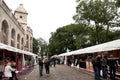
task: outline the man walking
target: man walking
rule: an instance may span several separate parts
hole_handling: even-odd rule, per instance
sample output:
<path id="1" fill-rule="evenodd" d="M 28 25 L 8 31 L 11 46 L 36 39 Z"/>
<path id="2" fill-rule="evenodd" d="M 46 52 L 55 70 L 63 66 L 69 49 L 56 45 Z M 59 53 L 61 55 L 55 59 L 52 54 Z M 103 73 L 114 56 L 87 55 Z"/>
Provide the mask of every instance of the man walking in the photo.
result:
<path id="1" fill-rule="evenodd" d="M 43 60 L 41 59 L 39 59 L 39 72 L 40 76 L 43 76 L 43 73 L 42 75 L 43 71 Z"/>
<path id="2" fill-rule="evenodd" d="M 100 66 L 101 68 L 100 61 L 100 55 L 95 56 L 97 57 L 94 56 L 92 60 L 93 67 L 95 80 L 100 80 Z"/>

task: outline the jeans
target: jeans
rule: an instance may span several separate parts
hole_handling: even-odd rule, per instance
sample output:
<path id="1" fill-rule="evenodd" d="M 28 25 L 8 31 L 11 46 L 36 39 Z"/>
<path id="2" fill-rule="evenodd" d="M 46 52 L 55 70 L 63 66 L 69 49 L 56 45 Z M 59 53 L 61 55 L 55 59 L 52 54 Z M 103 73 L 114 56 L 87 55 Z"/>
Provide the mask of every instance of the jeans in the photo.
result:
<path id="1" fill-rule="evenodd" d="M 49 74 L 50 70 L 49 72 L 49 67 L 46 67 L 46 74 Z"/>
<path id="2" fill-rule="evenodd" d="M 115 80 L 115 76 L 116 70 L 115 68 L 111 68 L 110 66 L 110 78 L 111 80 Z"/>
<path id="3" fill-rule="evenodd" d="M 12 79 L 16 78 L 15 79 L 15 80 L 19 80 L 17 78 L 16 72 L 15 74 L 15 71 L 12 71 Z"/>
<path id="4" fill-rule="evenodd" d="M 102 73 L 103 79 L 107 79 L 107 68 L 104 66 L 102 66 Z"/>
<path id="5" fill-rule="evenodd" d="M 40 76 L 42 76 L 43 68 L 43 66 L 39 66 L 39 72 Z"/>
<path id="6" fill-rule="evenodd" d="M 94 73 L 95 79 L 99 80 L 99 78 L 100 80 L 99 71 L 98 67 L 94 67 Z"/>

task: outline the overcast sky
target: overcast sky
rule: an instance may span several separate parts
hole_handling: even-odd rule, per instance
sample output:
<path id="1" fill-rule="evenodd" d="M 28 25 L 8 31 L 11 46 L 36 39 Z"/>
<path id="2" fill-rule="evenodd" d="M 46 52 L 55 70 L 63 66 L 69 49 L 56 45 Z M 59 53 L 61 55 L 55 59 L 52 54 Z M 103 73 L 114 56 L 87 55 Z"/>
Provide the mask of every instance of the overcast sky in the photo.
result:
<path id="1" fill-rule="evenodd" d="M 55 32 L 58 27 L 61 27 L 75 22 L 74 21 L 72 18 L 75 13 L 76 9 L 75 10 L 76 4 L 75 0 L 4 0 L 8 6 L 10 8 L 14 11 L 19 5 L 19 4 L 23 4 L 24 7 L 28 13 L 28 26 L 30 26 L 33 30 L 33 36 L 36 38 L 41 37 L 47 41 L 49 40 L 47 39 L 49 39 L 51 35 L 50 34 L 51 32 Z"/>

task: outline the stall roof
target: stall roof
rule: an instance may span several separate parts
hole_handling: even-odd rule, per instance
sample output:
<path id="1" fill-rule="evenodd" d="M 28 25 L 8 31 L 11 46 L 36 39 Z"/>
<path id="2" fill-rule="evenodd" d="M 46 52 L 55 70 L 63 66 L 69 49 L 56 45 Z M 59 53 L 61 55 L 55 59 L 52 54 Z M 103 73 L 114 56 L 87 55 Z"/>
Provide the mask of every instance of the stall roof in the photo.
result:
<path id="1" fill-rule="evenodd" d="M 5 44 L 1 43 L 0 44 L 0 49 L 8 50 L 9 51 L 18 52 L 18 49 Z"/>
<path id="2" fill-rule="evenodd" d="M 29 55 L 34 56 L 37 55 L 30 52 L 19 49 L 16 48 L 2 43 L 0 43 L 0 49 L 2 49 L 10 51 L 19 53 Z"/>
<path id="3" fill-rule="evenodd" d="M 89 47 L 82 49 L 77 50 L 70 52 L 61 54 L 58 56 L 64 56 L 75 55 L 82 54 L 91 53 L 102 52 L 109 51 L 116 50 L 120 49 L 120 39 L 119 39 L 117 40 L 116 40 L 108 42 L 101 44 Z"/>

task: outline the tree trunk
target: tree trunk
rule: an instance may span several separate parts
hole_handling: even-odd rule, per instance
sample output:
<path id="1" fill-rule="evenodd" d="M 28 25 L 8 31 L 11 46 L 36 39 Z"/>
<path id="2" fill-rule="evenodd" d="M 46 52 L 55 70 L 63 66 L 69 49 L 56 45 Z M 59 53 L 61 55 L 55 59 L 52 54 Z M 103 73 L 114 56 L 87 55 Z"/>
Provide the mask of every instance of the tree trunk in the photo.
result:
<path id="1" fill-rule="evenodd" d="M 109 25 L 107 25 L 106 36 L 105 42 L 109 41 L 108 40 L 108 37 Z"/>
<path id="2" fill-rule="evenodd" d="M 99 26 L 96 22 L 96 27 L 95 25 L 96 29 L 96 44 L 99 44 L 100 43 L 99 34 Z"/>

